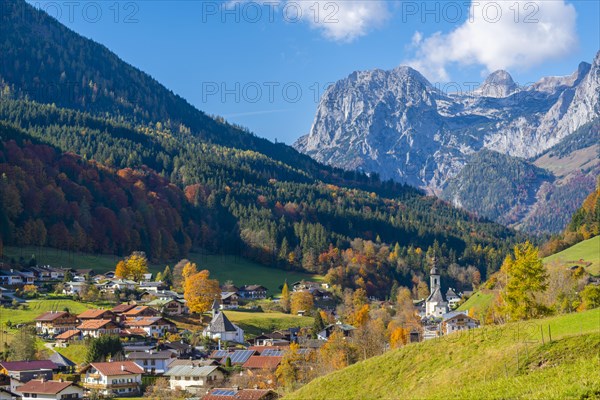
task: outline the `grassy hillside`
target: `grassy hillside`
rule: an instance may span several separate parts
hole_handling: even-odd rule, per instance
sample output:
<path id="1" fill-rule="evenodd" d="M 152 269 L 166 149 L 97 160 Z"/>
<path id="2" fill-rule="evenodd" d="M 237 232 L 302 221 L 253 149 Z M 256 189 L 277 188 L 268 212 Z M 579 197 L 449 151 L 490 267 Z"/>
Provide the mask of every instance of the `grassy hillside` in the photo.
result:
<path id="1" fill-rule="evenodd" d="M 600 367 L 600 308 L 581 313 L 492 327 L 486 327 L 463 334 L 456 334 L 418 344 L 413 344 L 354 365 L 316 380 L 286 397 L 286 399 L 331 399 L 466 398 L 597 398 L 600 394 L 600 377 L 597 373 Z M 548 337 L 549 329 L 552 337 L 551 343 Z"/>
<path id="2" fill-rule="evenodd" d="M 267 312 L 263 313 L 240 311 L 226 311 L 225 313 L 230 320 L 242 328 L 246 334 L 257 335 L 279 329 L 284 329 L 292 327 L 303 327 L 312 326 L 313 322 L 313 317 L 301 317 L 293 315 L 275 312 Z"/>
<path id="3" fill-rule="evenodd" d="M 596 236 L 596 237 L 586 240 L 560 252 L 544 258 L 544 263 L 547 265 L 555 262 L 562 266 L 568 266 L 577 264 L 582 265 L 592 264 L 586 267 L 587 272 L 596 276 L 600 275 L 600 236 Z M 583 259 L 583 263 L 579 261 Z"/>
<path id="4" fill-rule="evenodd" d="M 473 316 L 481 320 L 494 300 L 495 295 L 494 291 L 488 290 L 483 290 L 475 293 L 464 303 L 458 307 L 458 310 L 461 311 L 473 310 Z"/>
<path id="5" fill-rule="evenodd" d="M 294 271 L 286 271 L 265 266 L 237 256 L 191 253 L 188 258 L 197 264 L 200 269 L 207 269 L 211 272 L 211 276 L 221 282 L 232 280 L 236 285 L 251 284 L 261 284 L 269 289 L 269 295 L 276 295 L 280 293 L 280 288 L 286 280 L 290 283 L 303 279 L 310 280 L 318 280 L 322 277 Z M 91 268 L 98 272 L 104 272 L 113 270 L 120 257 L 104 255 L 95 255 L 83 253 L 74 253 L 56 249 L 41 247 L 26 247 L 22 248 L 6 246 L 3 251 L 5 256 L 17 260 L 21 257 L 28 261 L 34 254 L 39 265 L 50 265 L 58 267 L 85 268 Z M 154 273 L 164 270 L 164 265 L 150 265 L 150 271 Z"/>

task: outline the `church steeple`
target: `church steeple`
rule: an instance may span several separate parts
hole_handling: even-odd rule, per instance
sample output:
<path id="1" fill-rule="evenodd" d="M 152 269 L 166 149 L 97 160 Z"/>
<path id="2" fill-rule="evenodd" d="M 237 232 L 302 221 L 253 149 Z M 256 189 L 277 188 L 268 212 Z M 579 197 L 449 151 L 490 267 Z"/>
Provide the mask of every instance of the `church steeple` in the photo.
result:
<path id="1" fill-rule="evenodd" d="M 435 257 L 432 260 L 432 267 L 430 271 L 430 292 L 433 293 L 436 289 L 440 289 L 441 284 L 440 281 L 440 276 L 439 271 L 436 265 L 437 261 Z"/>

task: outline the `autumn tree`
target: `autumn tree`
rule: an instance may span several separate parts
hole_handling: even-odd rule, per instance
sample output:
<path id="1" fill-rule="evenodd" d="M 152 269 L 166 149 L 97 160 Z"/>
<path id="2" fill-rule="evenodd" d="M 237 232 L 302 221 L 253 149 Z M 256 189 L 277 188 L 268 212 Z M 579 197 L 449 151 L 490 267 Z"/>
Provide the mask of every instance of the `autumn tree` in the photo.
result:
<path id="1" fill-rule="evenodd" d="M 296 314 L 300 311 L 310 312 L 314 306 L 314 299 L 312 294 L 308 291 L 300 291 L 294 292 L 291 296 L 291 313 Z"/>
<path id="2" fill-rule="evenodd" d="M 279 382 L 286 390 L 290 391 L 294 390 L 296 385 L 298 384 L 300 372 L 300 368 L 303 358 L 299 351 L 299 345 L 296 343 L 291 343 L 289 350 L 285 353 L 279 366 L 276 371 L 276 375 Z"/>
<path id="3" fill-rule="evenodd" d="M 357 361 L 357 355 L 356 348 L 352 346 L 350 342 L 344 337 L 343 333 L 335 329 L 334 331 L 330 336 L 328 340 L 321 348 L 319 352 L 321 366 L 327 371 L 333 371 L 341 369 Z"/>
<path id="4" fill-rule="evenodd" d="M 514 320 L 529 319 L 544 313 L 544 307 L 537 298 L 538 294 L 544 292 L 548 286 L 547 281 L 548 276 L 542 261 L 539 257 L 539 250 L 529 242 L 525 243 L 514 247 L 514 259 L 511 255 L 507 256 L 501 268 L 502 273 L 506 276 L 507 282 L 506 286 L 501 296 L 505 304 L 504 310 L 509 317 Z"/>
<path id="5" fill-rule="evenodd" d="M 116 267 L 115 274 L 118 278 L 125 279 L 131 279 L 135 281 L 140 281 L 144 279 L 144 275 L 148 273 L 148 261 L 144 252 L 134 252 L 128 257 L 124 260 L 120 261 L 119 262 Z"/>
<path id="6" fill-rule="evenodd" d="M 281 300 L 281 305 L 285 313 L 290 311 L 290 294 L 288 286 L 287 281 L 285 281 L 282 289 Z"/>
<path id="7" fill-rule="evenodd" d="M 207 269 L 190 275 L 184 280 L 184 297 L 191 312 L 198 313 L 203 313 L 211 309 L 212 304 L 215 299 L 219 299 L 221 292 L 218 281 L 210 278 L 210 273 Z"/>
<path id="8" fill-rule="evenodd" d="M 184 282 L 183 274 L 183 270 L 185 266 L 190 262 L 186 259 L 182 259 L 174 266 L 172 276 L 172 285 L 175 290 L 182 290 L 183 288 L 183 280 Z"/>

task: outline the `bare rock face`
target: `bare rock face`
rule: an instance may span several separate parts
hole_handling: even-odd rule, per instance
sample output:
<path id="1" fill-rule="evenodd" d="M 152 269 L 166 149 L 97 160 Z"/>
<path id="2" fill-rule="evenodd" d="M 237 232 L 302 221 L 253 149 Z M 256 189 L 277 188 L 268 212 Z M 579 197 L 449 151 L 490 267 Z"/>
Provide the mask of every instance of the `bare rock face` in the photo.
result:
<path id="1" fill-rule="evenodd" d="M 528 158 L 541 154 L 583 125 L 600 117 L 600 51 L 592 64 L 582 63 L 573 75 L 565 77 L 547 77 L 528 87 L 519 87 L 506 71 L 496 71 L 489 76 L 481 87 L 469 94 L 445 94 L 434 87 L 417 71 L 408 67 L 400 67 L 390 71 L 378 70 L 354 73 L 331 86 L 322 97 L 310 133 L 297 141 L 294 147 L 320 161 L 339 167 L 379 173 L 383 177 L 405 182 L 438 193 L 448 180 L 459 173 L 472 154 L 487 149 L 512 156 Z"/>

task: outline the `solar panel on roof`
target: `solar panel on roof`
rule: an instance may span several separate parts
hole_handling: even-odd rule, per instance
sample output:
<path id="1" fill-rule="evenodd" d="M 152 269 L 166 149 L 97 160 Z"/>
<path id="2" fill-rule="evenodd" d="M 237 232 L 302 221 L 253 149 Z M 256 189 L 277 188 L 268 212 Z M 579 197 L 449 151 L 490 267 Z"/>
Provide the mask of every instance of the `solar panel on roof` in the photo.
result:
<path id="1" fill-rule="evenodd" d="M 251 350 L 237 350 L 239 351 L 235 351 L 228 357 L 230 358 L 232 363 L 237 363 L 242 364 L 248 360 L 255 352 Z"/>
<path id="2" fill-rule="evenodd" d="M 235 396 L 236 392 L 232 390 L 216 390 L 212 392 L 212 395 L 223 396 Z"/>
<path id="3" fill-rule="evenodd" d="M 228 354 L 229 354 L 227 350 L 215 350 L 211 356 L 213 358 L 220 358 L 228 356 Z"/>
<path id="4" fill-rule="evenodd" d="M 284 355 L 284 351 L 275 349 L 267 349 L 262 352 L 261 356 L 282 356 Z"/>

